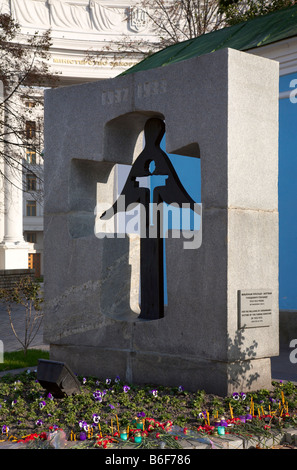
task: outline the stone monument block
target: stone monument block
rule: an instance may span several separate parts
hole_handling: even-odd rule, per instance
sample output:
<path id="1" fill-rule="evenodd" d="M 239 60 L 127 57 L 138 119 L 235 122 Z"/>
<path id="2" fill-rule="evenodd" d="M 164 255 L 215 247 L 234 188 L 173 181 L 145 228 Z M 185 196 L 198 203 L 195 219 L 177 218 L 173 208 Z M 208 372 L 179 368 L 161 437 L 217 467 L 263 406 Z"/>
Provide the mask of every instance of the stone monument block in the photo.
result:
<path id="1" fill-rule="evenodd" d="M 213 53 L 156 69 L 120 76 L 113 79 L 45 91 L 45 291 L 46 309 L 44 335 L 50 346 L 50 359 L 66 362 L 75 373 L 105 378 L 119 376 L 125 381 L 176 386 L 181 385 L 190 390 L 202 389 L 220 395 L 271 387 L 270 358 L 278 353 L 278 62 L 230 49 L 225 49 Z M 166 238 L 167 301 L 162 318 L 152 320 L 142 319 L 139 312 L 139 237 L 120 234 L 99 235 L 96 229 L 96 209 L 104 202 L 112 206 L 117 196 L 116 186 L 118 165 L 132 165 L 143 149 L 143 130 L 150 117 L 166 122 L 166 152 L 201 159 L 202 240 L 189 232 Z M 262 308 L 270 313 L 257 322 L 243 315 L 248 310 L 242 296 L 249 293 L 256 294 L 270 293 Z"/>

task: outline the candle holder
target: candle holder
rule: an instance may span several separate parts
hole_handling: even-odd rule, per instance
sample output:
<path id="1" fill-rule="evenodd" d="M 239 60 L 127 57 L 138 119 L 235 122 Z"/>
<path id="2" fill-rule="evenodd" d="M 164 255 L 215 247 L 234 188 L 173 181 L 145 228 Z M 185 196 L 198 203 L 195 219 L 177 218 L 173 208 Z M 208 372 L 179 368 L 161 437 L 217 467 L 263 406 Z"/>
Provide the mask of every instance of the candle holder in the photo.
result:
<path id="1" fill-rule="evenodd" d="M 120 437 L 122 440 L 126 440 L 128 439 L 128 435 L 126 430 L 121 430 L 120 433 Z"/>
<path id="2" fill-rule="evenodd" d="M 144 430 L 144 425 L 143 421 L 137 418 L 135 418 L 132 422 L 132 423 L 137 429 Z"/>
<path id="3" fill-rule="evenodd" d="M 142 441 L 142 437 L 140 433 L 135 433 L 134 438 L 134 442 L 137 443 L 141 443 Z"/>
<path id="4" fill-rule="evenodd" d="M 220 435 L 225 435 L 225 427 L 223 426 L 218 426 L 217 431 L 219 436 Z"/>

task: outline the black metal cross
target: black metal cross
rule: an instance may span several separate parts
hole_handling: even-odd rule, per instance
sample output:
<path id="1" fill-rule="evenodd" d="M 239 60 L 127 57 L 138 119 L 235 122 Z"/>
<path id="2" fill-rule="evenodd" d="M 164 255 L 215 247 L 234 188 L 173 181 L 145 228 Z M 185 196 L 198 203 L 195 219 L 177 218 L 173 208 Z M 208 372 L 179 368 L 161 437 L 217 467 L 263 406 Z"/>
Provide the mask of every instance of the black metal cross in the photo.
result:
<path id="1" fill-rule="evenodd" d="M 140 234 L 140 270 L 141 292 L 141 305 L 139 318 L 150 320 L 162 318 L 164 314 L 164 273 L 163 265 L 164 261 L 163 232 L 163 203 L 177 205 L 181 208 L 183 204 L 200 214 L 200 208 L 184 189 L 169 158 L 159 146 L 165 132 L 165 124 L 161 119 L 151 118 L 146 123 L 144 128 L 145 138 L 145 147 L 133 164 L 123 189 L 119 197 L 112 207 L 101 215 L 101 219 L 109 219 L 120 211 L 124 211 L 140 204 L 141 229 Z M 146 177 L 158 176 L 158 181 L 154 186 L 152 199 L 150 193 L 150 187 L 144 182 Z M 150 209 L 150 202 L 153 202 L 153 221 L 154 231 L 151 230 Z M 125 201 L 118 202 L 121 197 Z"/>

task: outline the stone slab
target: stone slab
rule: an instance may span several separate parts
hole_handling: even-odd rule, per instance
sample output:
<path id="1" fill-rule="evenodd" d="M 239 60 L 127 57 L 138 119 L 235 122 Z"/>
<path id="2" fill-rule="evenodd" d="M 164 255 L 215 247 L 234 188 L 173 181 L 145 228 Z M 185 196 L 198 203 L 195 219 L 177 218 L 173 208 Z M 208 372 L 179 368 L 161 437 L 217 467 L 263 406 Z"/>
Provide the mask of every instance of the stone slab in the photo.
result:
<path id="1" fill-rule="evenodd" d="M 115 374 L 137 382 L 148 381 L 177 385 L 183 380 L 183 385 L 191 389 L 199 387 L 221 395 L 264 387 L 270 388 L 270 357 L 278 354 L 278 218 L 277 195 L 278 63 L 230 49 L 224 49 L 216 52 L 165 67 L 98 82 L 45 91 L 45 281 L 46 315 L 44 329 L 45 341 L 51 344 L 52 359 L 69 361 L 74 370 L 92 375 Z M 134 270 L 137 248 L 130 238 L 99 238 L 94 235 L 95 209 L 99 203 L 97 185 L 102 189 L 110 180 L 115 163 L 131 165 L 142 149 L 142 134 L 144 125 L 149 116 L 164 119 L 166 126 L 166 152 L 201 158 L 202 226 L 198 246 L 181 238 L 167 238 L 166 249 L 168 303 L 163 319 L 155 321 L 140 321 L 135 306 L 138 301 Z M 238 329 L 237 290 L 256 289 L 267 286 L 273 293 L 271 326 Z M 131 301 L 131 285 L 134 293 Z"/>

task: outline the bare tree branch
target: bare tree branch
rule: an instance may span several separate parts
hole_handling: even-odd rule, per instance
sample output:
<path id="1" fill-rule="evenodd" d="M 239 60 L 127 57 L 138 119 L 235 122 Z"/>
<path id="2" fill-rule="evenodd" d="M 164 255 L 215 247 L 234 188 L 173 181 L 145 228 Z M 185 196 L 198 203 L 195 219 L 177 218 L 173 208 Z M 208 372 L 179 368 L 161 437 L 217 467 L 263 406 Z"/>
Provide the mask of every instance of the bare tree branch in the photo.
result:
<path id="1" fill-rule="evenodd" d="M 4 171 L 3 165 L 8 166 L 14 171 L 23 173 L 24 177 L 10 183 L 19 186 L 20 190 L 27 191 L 25 174 L 30 174 L 35 177 L 42 187 L 41 172 L 36 163 L 43 163 L 43 120 L 37 118 L 36 127 L 31 137 L 26 131 L 26 127 L 30 121 L 36 121 L 36 117 L 32 118 L 32 111 L 33 107 L 35 112 L 38 108 L 42 114 L 43 100 L 42 91 L 40 87 L 57 86 L 58 82 L 57 77 L 51 74 L 49 68 L 49 49 L 51 45 L 50 30 L 40 34 L 36 32 L 30 36 L 21 35 L 19 24 L 9 15 L 0 13 L 0 80 L 3 85 L 3 95 L 0 100 L 0 175 L 7 180 L 7 173 L 14 174 Z M 27 159 L 30 155 L 34 156 L 34 161 L 28 163 Z M 35 198 L 40 198 L 41 194 L 34 191 Z M 32 108 L 27 107 L 26 102 L 31 104 Z"/>

